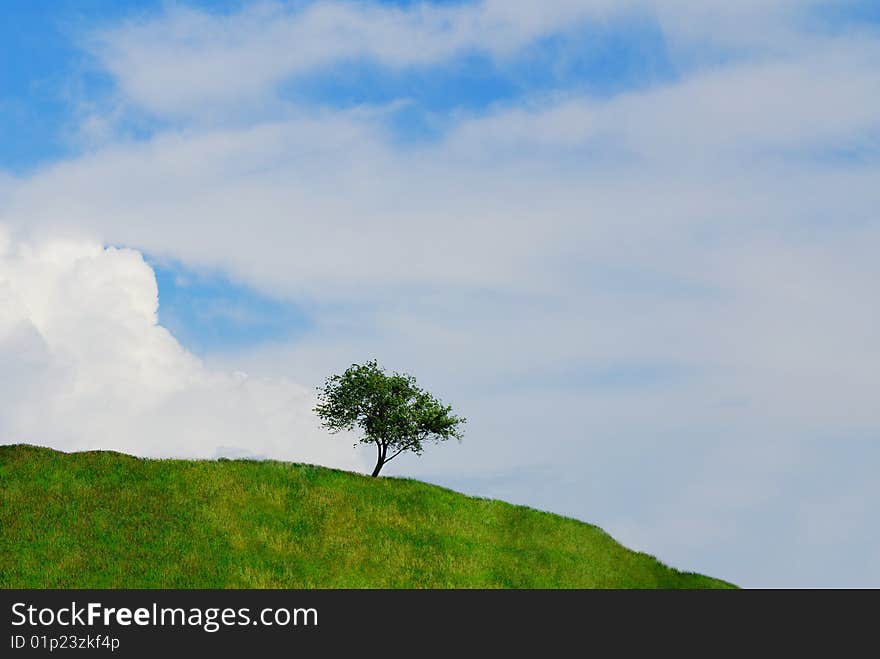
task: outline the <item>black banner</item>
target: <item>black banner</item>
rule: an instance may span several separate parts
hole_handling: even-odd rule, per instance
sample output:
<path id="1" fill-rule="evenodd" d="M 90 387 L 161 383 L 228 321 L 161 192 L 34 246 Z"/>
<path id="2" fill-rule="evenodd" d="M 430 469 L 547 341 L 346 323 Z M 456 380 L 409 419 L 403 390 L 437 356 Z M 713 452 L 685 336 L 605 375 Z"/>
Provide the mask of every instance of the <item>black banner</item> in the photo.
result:
<path id="1" fill-rule="evenodd" d="M 856 640 L 860 632 L 873 634 L 873 606 L 858 608 L 852 594 L 808 591 L 694 592 L 658 591 L 295 590 L 0 590 L 4 636 L 0 644 L 1 657 L 56 656 L 240 656 L 249 653 L 290 656 L 302 652 L 355 652 L 396 656 L 439 652 L 471 655 L 479 651 L 534 653 L 545 656 L 588 654 L 603 647 L 626 653 L 667 650 L 787 648 L 807 639 L 814 650 L 823 638 L 839 651 Z M 845 619 L 847 624 L 838 638 L 833 633 L 835 620 Z"/>

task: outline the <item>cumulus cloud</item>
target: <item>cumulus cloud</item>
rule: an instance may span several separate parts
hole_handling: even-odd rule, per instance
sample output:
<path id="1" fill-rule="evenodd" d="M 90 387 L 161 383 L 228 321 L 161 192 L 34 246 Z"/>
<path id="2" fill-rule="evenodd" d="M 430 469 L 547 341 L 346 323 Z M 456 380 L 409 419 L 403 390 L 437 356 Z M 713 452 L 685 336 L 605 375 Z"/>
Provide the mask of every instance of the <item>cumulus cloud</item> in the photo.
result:
<path id="1" fill-rule="evenodd" d="M 68 450 L 106 448 L 146 456 L 213 458 L 221 455 L 270 457 L 356 469 L 363 466 L 346 439 L 331 440 L 319 428 L 311 409 L 314 397 L 309 389 L 284 379 L 251 378 L 244 374 L 211 370 L 186 350 L 157 321 L 157 289 L 154 274 L 137 250 L 106 248 L 94 242 L 53 241 L 35 245 L 15 242 L 4 236 L 0 248 L 0 352 L 5 386 L 0 402 L 0 435 L 5 442 L 28 442 Z"/>

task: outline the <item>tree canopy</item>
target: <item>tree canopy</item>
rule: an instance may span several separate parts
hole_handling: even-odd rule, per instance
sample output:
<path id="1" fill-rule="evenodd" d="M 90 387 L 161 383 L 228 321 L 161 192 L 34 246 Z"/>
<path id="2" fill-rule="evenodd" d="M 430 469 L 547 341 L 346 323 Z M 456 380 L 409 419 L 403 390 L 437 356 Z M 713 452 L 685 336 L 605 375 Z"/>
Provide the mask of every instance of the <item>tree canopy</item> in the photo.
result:
<path id="1" fill-rule="evenodd" d="M 372 476 L 376 478 L 384 465 L 405 451 L 420 455 L 426 442 L 439 442 L 454 438 L 460 440 L 462 436 L 461 427 L 467 419 L 452 414 L 452 409 L 418 386 L 414 376 L 396 373 L 388 374 L 373 360 L 363 365 L 353 364 L 341 375 L 333 375 L 319 388 L 319 401 L 314 410 L 322 421 L 322 425 L 332 433 L 354 430 L 356 426 L 363 432 L 360 443 L 377 445 L 377 462 Z"/>

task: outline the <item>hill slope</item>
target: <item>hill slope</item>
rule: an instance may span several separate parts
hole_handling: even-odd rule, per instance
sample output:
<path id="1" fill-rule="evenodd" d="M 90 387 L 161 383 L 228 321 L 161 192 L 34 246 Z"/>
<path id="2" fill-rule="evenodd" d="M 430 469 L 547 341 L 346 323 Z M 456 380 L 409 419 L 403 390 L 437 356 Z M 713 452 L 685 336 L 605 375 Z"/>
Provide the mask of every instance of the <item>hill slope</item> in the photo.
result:
<path id="1" fill-rule="evenodd" d="M 63 453 L 31 446 L 0 446 L 0 587 L 256 588 L 423 587 L 643 587 L 724 587 L 730 585 L 708 577 L 672 570 L 645 554 L 628 551 L 596 526 L 502 502 L 474 498 L 412 480 L 367 477 L 319 467 L 278 462 L 147 460 L 110 452 Z"/>

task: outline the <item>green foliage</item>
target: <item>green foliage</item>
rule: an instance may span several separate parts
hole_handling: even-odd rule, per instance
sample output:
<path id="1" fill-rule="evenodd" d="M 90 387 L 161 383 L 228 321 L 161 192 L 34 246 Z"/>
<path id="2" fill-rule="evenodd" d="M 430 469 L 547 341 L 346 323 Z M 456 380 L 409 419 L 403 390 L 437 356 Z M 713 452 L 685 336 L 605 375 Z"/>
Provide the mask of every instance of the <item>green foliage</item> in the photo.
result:
<path id="1" fill-rule="evenodd" d="M 383 465 L 407 450 L 420 456 L 424 449 L 424 443 L 445 441 L 452 438 L 461 439 L 461 426 L 467 420 L 452 414 L 452 406 L 446 406 L 418 386 L 413 376 L 395 373 L 388 375 L 373 360 L 364 365 L 353 364 L 343 374 L 330 376 L 319 390 L 319 402 L 315 409 L 325 428 L 334 433 L 359 427 L 363 433 L 361 443 L 376 445 L 377 451 L 377 464 L 372 475 L 377 476 Z"/>
<path id="2" fill-rule="evenodd" d="M 0 447 L 0 588 L 708 588 L 729 587 L 725 582 L 669 568 L 648 555 L 627 550 L 596 526 L 502 502 L 474 498 L 416 481 L 393 478 L 373 479 L 352 473 L 311 466 L 268 461 L 215 461 L 145 460 L 110 452 L 63 453 L 21 445 Z"/>

